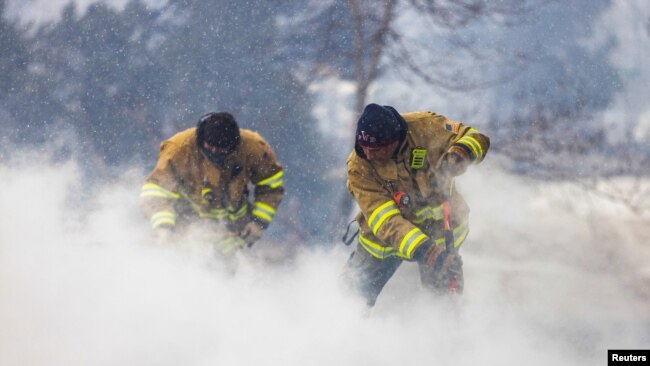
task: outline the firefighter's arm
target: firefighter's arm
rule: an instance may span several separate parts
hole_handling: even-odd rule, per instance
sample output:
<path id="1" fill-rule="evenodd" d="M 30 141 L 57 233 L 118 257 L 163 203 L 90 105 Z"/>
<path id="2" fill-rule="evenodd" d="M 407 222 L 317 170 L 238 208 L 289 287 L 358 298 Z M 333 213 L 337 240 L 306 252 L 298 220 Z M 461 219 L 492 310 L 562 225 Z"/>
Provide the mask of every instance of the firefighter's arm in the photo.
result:
<path id="1" fill-rule="evenodd" d="M 470 164 L 477 164 L 483 161 L 486 155 L 490 145 L 490 141 L 488 137 L 474 128 L 455 121 L 445 119 L 441 121 L 444 128 L 451 133 L 448 149 L 438 163 L 438 169 L 446 172 L 453 177 L 462 174 Z"/>
<path id="2" fill-rule="evenodd" d="M 145 180 L 141 189 L 140 200 L 140 207 L 141 211 L 150 221 L 152 229 L 173 228 L 176 223 L 176 212 L 174 208 L 174 204 L 180 197 L 178 190 L 178 179 L 174 159 L 174 146 L 167 142 L 163 142 L 161 145 L 159 156 L 156 166 Z"/>
<path id="3" fill-rule="evenodd" d="M 283 170 L 282 165 L 278 162 L 272 149 L 263 139 L 255 142 L 252 158 L 254 162 L 251 172 L 251 182 L 254 186 L 254 201 L 252 205 L 251 216 L 253 221 L 263 229 L 267 228 L 274 218 L 277 209 L 284 195 Z"/>
<path id="4" fill-rule="evenodd" d="M 351 167 L 352 164 L 348 161 L 348 188 L 360 207 L 372 233 L 383 242 L 391 244 L 399 257 L 408 260 L 413 260 L 417 249 L 426 243 L 432 242 L 419 228 L 403 217 L 397 205 L 390 194 L 372 175 L 367 169 Z"/>

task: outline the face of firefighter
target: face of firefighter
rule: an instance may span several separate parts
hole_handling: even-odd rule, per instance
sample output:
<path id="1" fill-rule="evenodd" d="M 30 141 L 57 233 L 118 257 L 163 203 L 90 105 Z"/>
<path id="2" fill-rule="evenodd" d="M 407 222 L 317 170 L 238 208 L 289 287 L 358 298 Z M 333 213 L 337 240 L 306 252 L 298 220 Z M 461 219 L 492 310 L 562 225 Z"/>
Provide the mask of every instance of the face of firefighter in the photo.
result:
<path id="1" fill-rule="evenodd" d="M 391 158 L 397 147 L 400 141 L 396 141 L 385 146 L 379 147 L 367 147 L 361 146 L 362 151 L 363 149 L 364 154 L 369 161 L 376 161 L 380 162 L 387 161 Z"/>

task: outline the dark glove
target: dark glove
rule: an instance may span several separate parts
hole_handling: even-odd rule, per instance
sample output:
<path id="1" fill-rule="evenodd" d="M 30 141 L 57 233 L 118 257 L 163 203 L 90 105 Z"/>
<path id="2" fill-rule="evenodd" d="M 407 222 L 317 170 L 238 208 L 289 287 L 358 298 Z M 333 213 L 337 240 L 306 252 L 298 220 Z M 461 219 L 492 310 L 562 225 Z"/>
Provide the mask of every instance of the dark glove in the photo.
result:
<path id="1" fill-rule="evenodd" d="M 250 221 L 250 222 L 246 224 L 242 230 L 240 231 L 239 235 L 245 242 L 248 247 L 250 247 L 257 241 L 261 238 L 263 230 L 261 226 L 254 221 Z"/>
<path id="2" fill-rule="evenodd" d="M 446 255 L 444 255 L 445 250 L 444 245 L 437 245 L 430 239 L 428 239 L 418 247 L 413 255 L 413 259 L 418 262 L 434 268 L 441 265 L 443 260 Z"/>
<path id="3" fill-rule="evenodd" d="M 453 144 L 449 149 L 442 158 L 439 168 L 442 173 L 450 177 L 458 176 L 463 174 L 471 163 L 471 159 L 469 155 L 463 146 L 457 144 Z"/>

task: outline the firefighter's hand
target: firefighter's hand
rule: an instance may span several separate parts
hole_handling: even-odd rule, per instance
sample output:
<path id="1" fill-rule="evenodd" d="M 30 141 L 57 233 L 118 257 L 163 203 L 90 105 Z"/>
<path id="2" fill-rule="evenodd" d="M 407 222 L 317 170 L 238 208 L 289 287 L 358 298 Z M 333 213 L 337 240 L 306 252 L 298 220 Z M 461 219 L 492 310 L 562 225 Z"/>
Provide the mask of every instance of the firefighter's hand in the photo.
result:
<path id="1" fill-rule="evenodd" d="M 431 239 L 427 239 L 424 243 L 423 242 L 413 255 L 413 259 L 420 263 L 424 264 L 430 267 L 437 267 L 442 264 L 441 260 L 445 257 L 443 254 L 445 251 L 444 245 L 436 245 Z"/>
<path id="2" fill-rule="evenodd" d="M 254 221 L 249 221 L 241 231 L 239 235 L 245 241 L 247 246 L 250 247 L 257 241 L 261 238 L 263 230 L 261 226 Z"/>
<path id="3" fill-rule="evenodd" d="M 245 246 L 246 242 L 239 235 L 233 234 L 228 236 L 219 243 L 219 249 L 224 256 L 229 256 L 233 254 L 236 250 L 241 248 Z"/>
<path id="4" fill-rule="evenodd" d="M 442 158 L 440 163 L 439 170 L 444 174 L 450 177 L 455 177 L 463 174 L 471 163 L 470 158 L 463 149 L 463 148 L 453 145 Z"/>

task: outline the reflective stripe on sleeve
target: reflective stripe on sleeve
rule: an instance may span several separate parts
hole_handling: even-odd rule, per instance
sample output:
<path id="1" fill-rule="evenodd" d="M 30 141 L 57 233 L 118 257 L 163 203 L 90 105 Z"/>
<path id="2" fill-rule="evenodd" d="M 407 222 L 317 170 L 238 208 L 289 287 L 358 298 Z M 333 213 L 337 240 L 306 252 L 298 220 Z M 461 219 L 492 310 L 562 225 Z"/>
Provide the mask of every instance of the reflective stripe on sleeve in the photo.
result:
<path id="1" fill-rule="evenodd" d="M 412 258 L 413 252 L 422 241 L 426 239 L 426 236 L 421 232 L 418 234 L 415 228 L 406 235 L 402 241 L 404 247 L 411 249 L 410 253 L 402 250 L 402 244 L 400 244 L 400 252 L 396 251 L 392 246 L 384 246 L 378 243 L 373 242 L 361 234 L 358 237 L 359 245 L 375 258 L 380 259 L 384 259 L 395 256 L 402 258 L 408 259 Z M 454 228 L 454 245 L 457 249 L 461 245 L 468 235 L 469 229 L 468 221 L 465 221 Z M 435 245 L 445 245 L 445 238 L 443 236 L 435 239 Z"/>
<path id="2" fill-rule="evenodd" d="M 373 211 L 369 218 L 368 223 L 372 230 L 373 234 L 377 234 L 378 231 L 386 220 L 390 217 L 401 214 L 395 202 L 391 200 L 386 202 Z"/>
<path id="3" fill-rule="evenodd" d="M 156 228 L 162 225 L 166 225 L 173 226 L 176 224 L 176 213 L 171 211 L 160 211 L 153 214 L 150 219 L 151 227 L 155 229 Z"/>
<path id="4" fill-rule="evenodd" d="M 465 221 L 453 229 L 454 241 L 454 247 L 458 248 L 463 242 L 466 238 L 469 232 L 469 228 L 468 221 Z M 439 238 L 435 239 L 435 245 L 445 245 L 445 240 L 444 236 Z"/>
<path id="5" fill-rule="evenodd" d="M 427 239 L 427 237 L 420 229 L 416 227 L 407 233 L 404 237 L 400 243 L 398 252 L 398 256 L 405 258 L 410 259 L 416 247 L 423 241 Z"/>
<path id="6" fill-rule="evenodd" d="M 443 219 L 443 213 L 444 209 L 442 204 L 435 207 L 431 206 L 427 206 L 415 212 L 414 215 L 413 223 L 419 224 L 428 219 L 439 220 Z"/>
<path id="7" fill-rule="evenodd" d="M 159 185 L 152 183 L 147 183 L 142 186 L 141 191 L 140 198 L 149 197 L 158 197 L 162 198 L 175 200 L 179 199 L 180 195 L 172 192 L 165 189 Z"/>
<path id="8" fill-rule="evenodd" d="M 262 202 L 255 202 L 254 205 L 255 206 L 252 211 L 252 214 L 265 222 L 270 223 L 272 220 L 276 212 L 276 210 L 271 206 Z"/>
<path id="9" fill-rule="evenodd" d="M 456 142 L 462 144 L 470 148 L 474 155 L 476 161 L 481 161 L 483 157 L 483 150 L 479 142 L 475 138 L 470 135 L 465 135 L 460 139 Z"/>
<path id="10" fill-rule="evenodd" d="M 283 181 L 282 179 L 283 175 L 283 171 L 282 170 L 270 177 L 264 179 L 260 181 L 255 185 L 260 186 L 268 186 L 271 188 L 276 188 L 283 185 Z"/>

